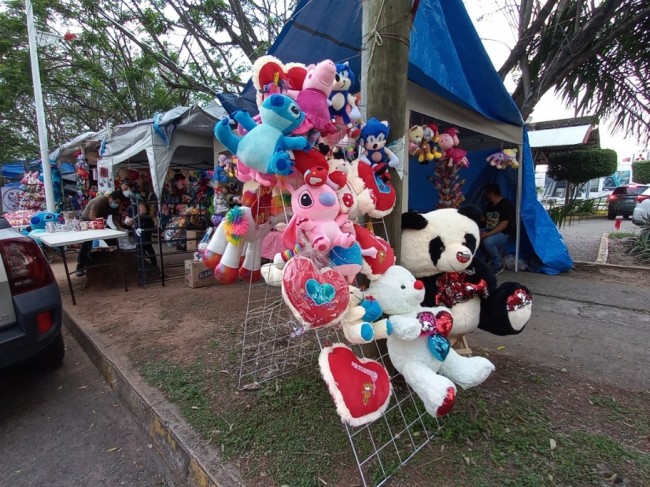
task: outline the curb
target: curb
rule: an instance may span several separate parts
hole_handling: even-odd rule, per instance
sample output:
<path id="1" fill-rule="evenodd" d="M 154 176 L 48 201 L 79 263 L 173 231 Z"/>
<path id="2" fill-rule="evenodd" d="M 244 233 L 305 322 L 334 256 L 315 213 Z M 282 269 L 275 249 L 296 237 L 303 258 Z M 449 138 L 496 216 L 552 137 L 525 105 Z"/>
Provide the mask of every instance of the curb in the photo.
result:
<path id="1" fill-rule="evenodd" d="M 642 266 L 625 266 L 607 263 L 609 242 L 608 231 L 602 235 L 597 257 L 595 262 L 584 262 L 580 261 L 574 262 L 574 268 L 581 271 L 594 272 L 606 275 L 615 275 L 624 272 L 630 274 L 636 275 L 640 278 L 646 278 L 650 277 L 650 267 Z"/>
<path id="2" fill-rule="evenodd" d="M 92 331 L 83 329 L 64 308 L 63 323 L 79 344 L 105 379 L 150 437 L 154 446 L 173 470 L 191 486 L 204 487 L 245 487 L 245 483 L 236 469 L 226 463 L 213 452 L 204 447 L 201 439 L 181 417 L 176 407 L 167 401 L 161 392 L 145 383 L 139 375 L 128 368 L 126 359 L 113 345 L 105 343 L 103 339 Z"/>

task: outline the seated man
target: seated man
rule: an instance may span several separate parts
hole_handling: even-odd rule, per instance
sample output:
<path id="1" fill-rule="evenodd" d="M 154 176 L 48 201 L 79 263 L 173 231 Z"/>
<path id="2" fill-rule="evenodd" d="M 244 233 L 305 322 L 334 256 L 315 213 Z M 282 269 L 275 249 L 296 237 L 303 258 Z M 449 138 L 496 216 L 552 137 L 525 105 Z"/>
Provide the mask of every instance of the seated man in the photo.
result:
<path id="1" fill-rule="evenodd" d="M 501 259 L 501 252 L 510 237 L 514 237 L 516 232 L 515 223 L 516 216 L 514 203 L 502 196 L 498 184 L 494 183 L 488 183 L 484 189 L 484 196 L 488 203 L 484 214 L 485 222 L 485 227 L 481 229 L 480 238 L 480 252 L 479 257 L 487 255 L 491 269 L 497 275 L 503 271 L 503 267 Z"/>
<path id="2" fill-rule="evenodd" d="M 113 215 L 113 219 L 119 223 L 120 219 L 120 207 L 128 201 L 124 196 L 121 191 L 114 191 L 108 195 L 99 195 L 89 201 L 82 214 L 82 221 L 93 221 L 98 218 L 107 219 L 109 215 Z M 85 274 L 85 269 L 90 263 L 91 259 L 92 241 L 81 243 L 81 249 L 78 257 L 77 268 L 77 275 L 81 276 Z M 117 240 L 113 241 L 106 241 L 110 245 L 117 244 Z"/>

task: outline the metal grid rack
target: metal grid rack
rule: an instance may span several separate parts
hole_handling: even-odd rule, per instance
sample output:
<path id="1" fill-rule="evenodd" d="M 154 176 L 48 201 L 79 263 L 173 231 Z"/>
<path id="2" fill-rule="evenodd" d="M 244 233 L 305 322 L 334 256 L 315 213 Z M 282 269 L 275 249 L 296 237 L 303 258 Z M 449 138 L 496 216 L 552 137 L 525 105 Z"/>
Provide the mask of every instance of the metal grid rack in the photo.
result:
<path id="1" fill-rule="evenodd" d="M 245 317 L 239 380 L 239 389 L 257 388 L 262 383 L 294 373 L 302 368 L 317 364 L 320 350 L 335 343 L 347 343 L 341 330 L 334 326 L 303 332 L 292 313 L 283 300 L 280 287 L 272 286 L 262 281 L 249 284 L 247 309 Z M 430 416 L 414 392 L 394 370 L 389 360 L 384 341 L 361 345 L 351 345 L 356 357 L 378 360 L 389 372 L 393 390 L 388 408 L 379 419 L 359 427 L 345 426 L 355 460 L 358 466 L 361 481 L 364 487 L 384 485 L 395 471 L 405 464 L 430 441 L 434 438 L 440 426 L 437 419 Z M 386 235 L 383 219 L 371 224 Z"/>

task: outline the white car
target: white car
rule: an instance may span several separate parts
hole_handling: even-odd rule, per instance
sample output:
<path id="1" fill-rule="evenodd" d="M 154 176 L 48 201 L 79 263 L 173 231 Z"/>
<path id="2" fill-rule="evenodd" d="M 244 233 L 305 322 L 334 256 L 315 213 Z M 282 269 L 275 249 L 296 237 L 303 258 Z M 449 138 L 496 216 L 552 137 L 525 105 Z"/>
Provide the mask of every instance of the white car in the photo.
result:
<path id="1" fill-rule="evenodd" d="M 0 369 L 36 357 L 44 366 L 56 366 L 63 361 L 65 350 L 61 329 L 62 321 L 62 304 L 59 288 L 47 259 L 38 244 L 32 239 L 23 235 L 11 227 L 5 219 L 0 216 Z"/>
<path id="2" fill-rule="evenodd" d="M 646 223 L 650 222 L 650 187 L 641 194 L 637 196 L 637 202 L 632 215 L 632 222 L 637 225 L 642 225 Z"/>

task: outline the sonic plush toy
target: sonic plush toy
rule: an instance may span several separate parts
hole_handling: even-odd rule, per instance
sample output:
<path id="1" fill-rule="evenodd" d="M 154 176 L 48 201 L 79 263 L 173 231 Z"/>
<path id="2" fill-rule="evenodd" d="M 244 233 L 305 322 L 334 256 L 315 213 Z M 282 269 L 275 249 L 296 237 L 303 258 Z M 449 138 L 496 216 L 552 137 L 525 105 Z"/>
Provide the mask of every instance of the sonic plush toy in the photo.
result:
<path id="1" fill-rule="evenodd" d="M 360 140 L 363 152 L 359 158 L 359 160 L 371 166 L 374 172 L 384 181 L 390 181 L 389 167 L 395 167 L 399 165 L 399 161 L 396 155 L 386 147 L 390 127 L 387 121 L 380 121 L 373 116 L 362 128 L 360 136 Z"/>

